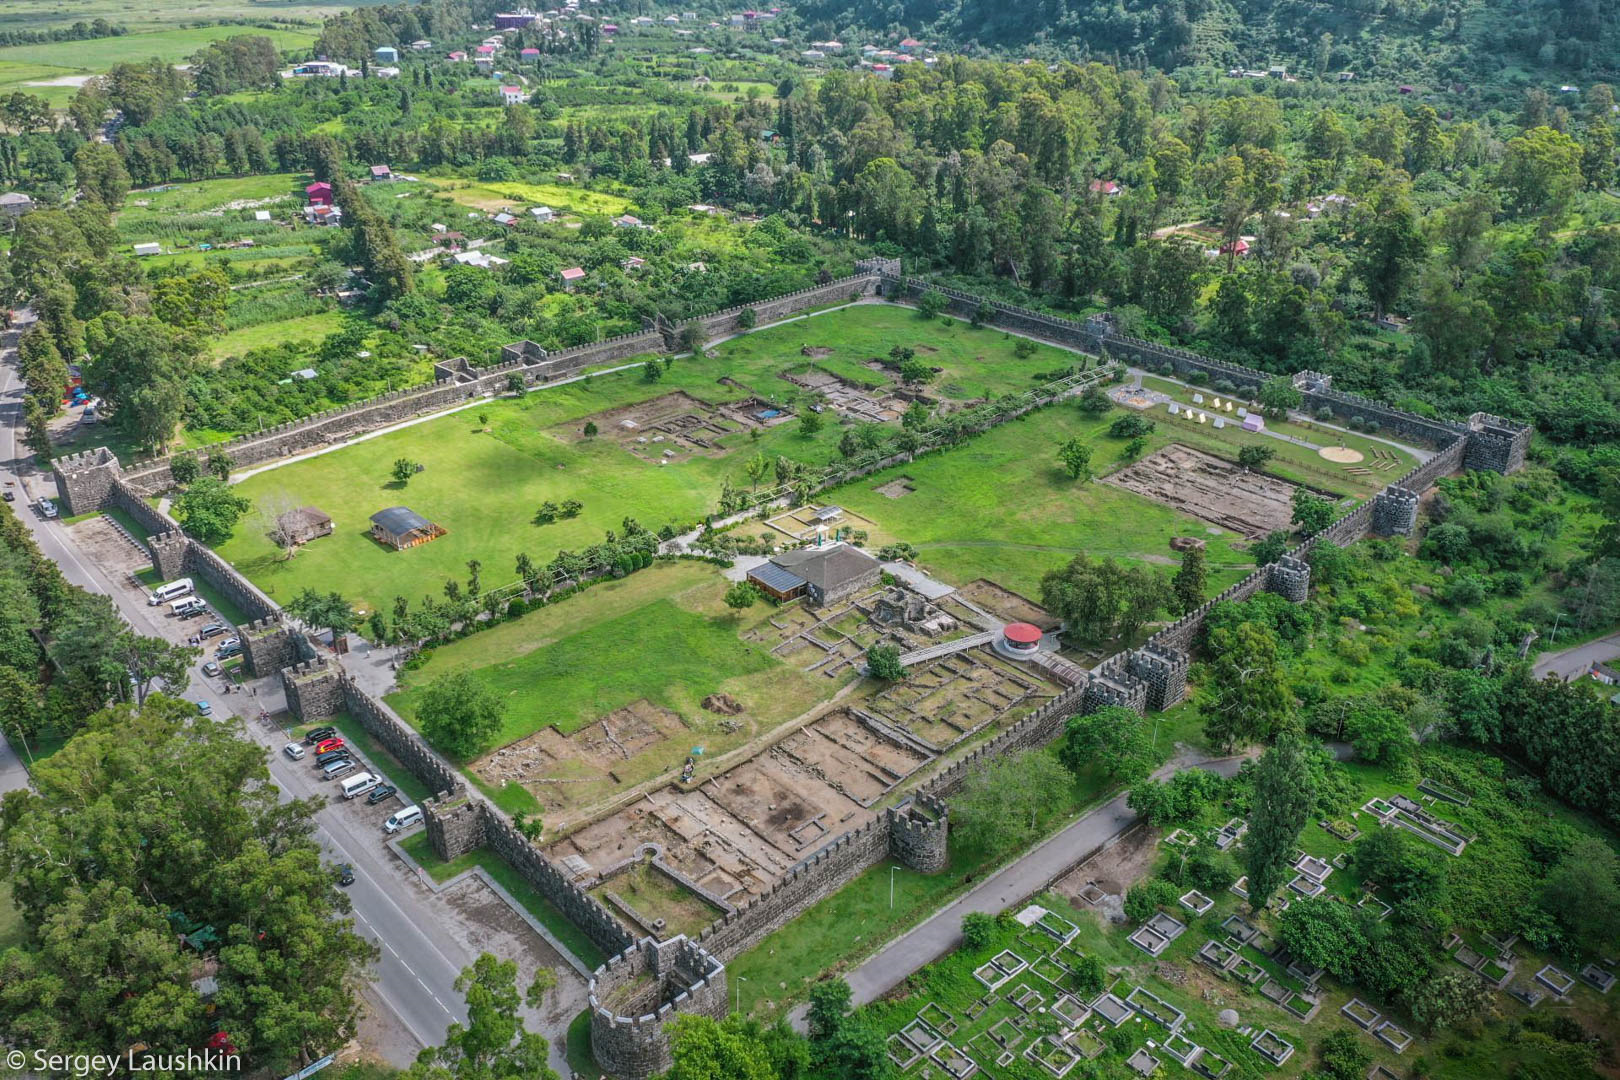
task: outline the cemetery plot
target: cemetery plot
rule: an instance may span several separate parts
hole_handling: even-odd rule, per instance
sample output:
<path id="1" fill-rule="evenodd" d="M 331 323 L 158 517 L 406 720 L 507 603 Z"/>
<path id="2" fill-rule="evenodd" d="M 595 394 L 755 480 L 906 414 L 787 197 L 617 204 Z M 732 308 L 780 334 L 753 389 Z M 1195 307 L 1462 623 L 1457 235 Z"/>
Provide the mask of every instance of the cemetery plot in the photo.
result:
<path id="1" fill-rule="evenodd" d="M 1248 830 L 1248 823 L 1241 818 L 1232 818 L 1221 826 L 1214 836 L 1214 843 L 1219 850 L 1226 851 L 1239 841 Z"/>
<path id="2" fill-rule="evenodd" d="M 1133 933 L 1128 940 L 1151 956 L 1157 957 L 1178 937 L 1186 930 L 1186 925 L 1161 912 L 1156 914 Z"/>
<path id="3" fill-rule="evenodd" d="M 1178 902 L 1196 916 L 1201 916 L 1214 907 L 1214 901 L 1197 890 L 1192 890 L 1180 897 Z"/>
<path id="4" fill-rule="evenodd" d="M 1455 856 L 1460 856 L 1470 840 L 1455 824 L 1432 814 L 1414 801 L 1397 793 L 1388 800 L 1373 798 L 1362 808 L 1376 817 L 1381 825 L 1399 827 Z"/>
<path id="5" fill-rule="evenodd" d="M 1130 991 L 1125 1000 L 1141 1015 L 1173 1033 L 1177 1031 L 1185 1020 L 1185 1013 L 1138 985 Z"/>
<path id="6" fill-rule="evenodd" d="M 1246 472 L 1234 463 L 1179 444 L 1173 444 L 1107 477 L 1104 481 L 1249 538 L 1259 538 L 1274 530 L 1289 528 L 1292 516 L 1292 495 L 1296 485 L 1256 472 Z"/>
<path id="7" fill-rule="evenodd" d="M 1373 1030 L 1374 1036 L 1396 1053 L 1401 1054 L 1409 1047 L 1413 1040 L 1412 1035 L 1390 1021 L 1386 1020 L 1376 1026 Z"/>
<path id="8" fill-rule="evenodd" d="M 1588 964 L 1580 971 L 1580 979 L 1605 996 L 1614 986 L 1617 980 L 1615 974 L 1611 971 L 1593 964 Z"/>
<path id="9" fill-rule="evenodd" d="M 1566 997 L 1576 984 L 1576 979 L 1554 965 L 1548 964 L 1536 973 L 1535 980 L 1558 997 Z"/>
<path id="10" fill-rule="evenodd" d="M 1251 1048 L 1262 1057 L 1274 1065 L 1282 1065 L 1291 1057 L 1295 1049 L 1293 1045 L 1268 1029 L 1264 1029 L 1251 1041 Z"/>
<path id="11" fill-rule="evenodd" d="M 1127 1060 L 1126 1065 L 1141 1076 L 1146 1077 L 1152 1075 L 1159 1066 L 1159 1061 L 1144 1049 L 1138 1048 Z"/>
<path id="12" fill-rule="evenodd" d="M 988 990 L 995 991 L 1028 966 L 1027 962 L 1017 954 L 1007 949 L 974 971 L 974 975 Z"/>

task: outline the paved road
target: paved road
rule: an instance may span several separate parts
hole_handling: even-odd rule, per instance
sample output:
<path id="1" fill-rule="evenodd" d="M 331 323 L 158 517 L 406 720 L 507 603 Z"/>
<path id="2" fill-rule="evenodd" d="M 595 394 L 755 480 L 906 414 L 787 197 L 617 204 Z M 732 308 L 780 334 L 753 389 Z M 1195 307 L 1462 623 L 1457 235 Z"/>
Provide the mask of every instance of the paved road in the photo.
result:
<path id="1" fill-rule="evenodd" d="M 1584 675 L 1596 663 L 1606 662 L 1620 658 L 1620 633 L 1560 651 L 1541 653 L 1533 667 L 1535 678 L 1540 679 L 1552 674 L 1565 681 Z"/>
<path id="2" fill-rule="evenodd" d="M 856 1006 L 876 1000 L 919 969 L 956 948 L 960 942 L 962 916 L 973 911 L 994 915 L 1040 892 L 1099 847 L 1137 824 L 1138 816 L 1126 806 L 1127 795 L 1122 793 L 1037 846 L 1017 861 L 999 871 L 907 933 L 887 944 L 846 976 Z M 1173 763 L 1158 772 L 1161 777 L 1190 764 L 1227 776 L 1235 775 L 1243 762 L 1242 756 L 1205 761 Z M 806 1007 L 801 1005 L 790 1014 L 790 1021 L 802 1032 Z"/>
<path id="3" fill-rule="evenodd" d="M 381 954 L 370 991 L 377 1003 L 392 1012 L 416 1045 L 390 1045 L 381 1049 L 398 1065 L 410 1064 L 420 1046 L 440 1043 L 451 1020 L 465 1020 L 465 1007 L 452 986 L 460 971 L 476 958 L 447 935 L 427 933 L 439 916 L 427 907 L 416 889 L 400 886 L 398 863 L 384 845 L 378 822 L 386 816 L 387 804 L 367 809 L 338 799 L 317 814 L 317 839 L 333 861 L 352 864 L 357 879 L 347 891 L 359 931 L 378 943 Z M 20 487 L 26 483 L 28 495 L 19 494 L 13 506 L 46 556 L 54 560 L 70 583 L 111 596 L 125 619 L 142 634 L 167 638 L 167 619 L 145 603 L 143 593 L 81 557 L 62 523 L 42 521 L 25 503 L 54 491 L 48 476 L 19 458 L 18 449 L 22 409 L 20 381 L 15 369 L 15 349 L 6 349 L 0 359 L 0 484 L 15 477 Z M 185 697 L 210 702 L 217 716 L 237 710 L 251 717 L 243 722 L 250 736 L 265 745 L 272 778 L 286 797 L 332 796 L 331 785 L 318 782 L 308 762 L 293 762 L 279 752 L 285 740 L 277 729 L 258 720 L 260 703 L 275 708 L 279 694 L 263 679 L 260 697 L 229 693 L 194 669 Z M 13 774 L 15 754 L 0 753 L 0 787 L 17 779 Z"/>

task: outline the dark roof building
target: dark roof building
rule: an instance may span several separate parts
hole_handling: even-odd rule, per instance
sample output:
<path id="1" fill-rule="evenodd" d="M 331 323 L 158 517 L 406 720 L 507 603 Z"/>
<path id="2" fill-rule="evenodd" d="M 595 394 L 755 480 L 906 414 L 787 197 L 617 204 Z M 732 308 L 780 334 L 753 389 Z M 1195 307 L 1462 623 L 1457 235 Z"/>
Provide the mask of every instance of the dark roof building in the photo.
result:
<path id="1" fill-rule="evenodd" d="M 371 515 L 371 532 L 374 538 L 397 549 L 403 549 L 427 542 L 445 534 L 446 530 L 406 507 L 398 506 L 385 509 Z"/>
<path id="2" fill-rule="evenodd" d="M 876 583 L 881 573 L 880 562 L 860 549 L 847 544 L 837 544 L 785 552 L 749 572 L 748 579 L 773 598 L 784 601 L 804 595 L 812 606 L 821 606 L 838 601 Z"/>

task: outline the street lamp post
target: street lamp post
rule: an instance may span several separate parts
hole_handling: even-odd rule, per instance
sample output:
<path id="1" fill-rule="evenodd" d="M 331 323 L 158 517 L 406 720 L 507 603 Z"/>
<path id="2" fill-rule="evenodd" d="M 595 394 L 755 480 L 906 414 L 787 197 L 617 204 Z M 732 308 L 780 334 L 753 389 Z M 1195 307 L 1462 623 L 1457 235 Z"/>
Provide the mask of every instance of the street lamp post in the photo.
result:
<path id="1" fill-rule="evenodd" d="M 894 907 L 895 891 L 895 873 L 899 868 L 891 864 L 890 888 L 889 893 L 889 907 L 892 912 Z"/>
<path id="2" fill-rule="evenodd" d="M 1569 613 L 1559 612 L 1555 618 L 1555 622 L 1550 634 L 1550 643 L 1556 643 L 1556 637 L 1559 627 L 1559 621 Z"/>
<path id="3" fill-rule="evenodd" d="M 741 983 L 747 981 L 746 977 L 737 976 L 734 985 L 734 1012 L 740 1012 L 740 995 Z"/>

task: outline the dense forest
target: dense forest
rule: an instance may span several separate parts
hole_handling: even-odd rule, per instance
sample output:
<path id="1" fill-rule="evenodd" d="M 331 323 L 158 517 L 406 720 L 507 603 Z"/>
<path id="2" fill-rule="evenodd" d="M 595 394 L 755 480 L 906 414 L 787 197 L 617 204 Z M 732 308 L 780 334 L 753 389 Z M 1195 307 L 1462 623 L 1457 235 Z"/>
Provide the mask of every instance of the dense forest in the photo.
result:
<path id="1" fill-rule="evenodd" d="M 648 230 L 622 230 L 591 214 L 573 231 L 532 222 L 464 224 L 511 262 L 499 273 L 413 273 L 399 258 L 427 245 L 427 225 L 453 208 L 364 187 L 344 194 L 349 226 L 323 237 L 311 282 L 335 287 L 358 264 L 373 306 L 313 357 L 322 370 L 349 369 L 325 392 L 264 389 L 252 355 L 215 370 L 177 366 L 170 415 L 229 433 L 425 376 L 412 351 L 489 358 L 501 342 L 524 336 L 553 347 L 634 328 L 656 312 L 679 318 L 843 271 L 863 251 L 902 255 L 913 271 L 1075 315 L 1109 310 L 1120 329 L 1230 357 L 1280 373 L 1309 368 L 1333 373 L 1337 385 L 1427 412 L 1493 411 L 1530 420 L 1563 450 L 1559 469 L 1591 489 L 1620 432 L 1613 291 L 1620 283 L 1614 94 L 1606 84 L 1513 86 L 1516 77 L 1431 93 L 1331 77 L 1337 60 L 1292 78 L 1230 79 L 1218 70 L 1141 71 L 1093 61 L 1033 64 L 943 55 L 880 80 L 848 63 L 810 77 L 755 36 L 715 31 L 704 59 L 652 37 L 603 46 L 595 35 L 523 37 L 543 54 L 519 67 L 534 89 L 524 104 L 502 105 L 491 82 L 430 55 L 407 56 L 397 79 L 279 80 L 262 40 L 240 35 L 200 51 L 188 76 L 161 65 L 126 63 L 84 87 L 61 124 L 21 107 L 0 139 L 0 175 L 49 202 L 81 189 L 74 230 L 112 281 L 87 280 L 84 263 L 55 256 L 55 216 L 24 219 L 10 265 L 14 297 L 47 295 L 45 324 L 65 358 L 82 346 L 76 326 L 105 314 L 164 319 L 143 297 L 156 277 L 120 254 L 93 207 L 117 208 L 129 187 L 277 171 L 356 181 L 378 160 L 434 180 L 546 183 L 561 169 L 584 185 L 625 196 Z M 324 41 L 353 55 L 374 40 L 457 32 L 477 12 L 442 1 L 365 9 L 327 20 Z M 707 251 L 702 276 L 662 224 L 696 202 L 723 206 L 743 219 L 739 240 Z M 770 90 L 718 99 L 695 82 L 704 73 L 748 72 Z M 560 290 L 555 271 L 574 262 L 593 272 L 593 287 L 565 302 L 538 303 Z M 109 108 L 124 118 L 109 145 L 87 141 Z M 374 363 L 354 371 L 352 342 L 368 340 Z M 815 7 L 780 20 L 791 33 Z M 968 9 L 924 13 L 946 23 Z"/>
<path id="2" fill-rule="evenodd" d="M 795 7 L 796 14 L 828 34 L 867 28 L 935 36 L 954 49 L 1036 55 L 1045 58 L 1092 56 L 1169 69 L 1198 64 L 1265 66 L 1279 62 L 1305 75 L 1346 70 L 1409 81 L 1463 82 L 1499 80 L 1504 57 L 1528 69 L 1606 76 L 1615 69 L 1616 13 L 1593 0 L 1545 0 L 1523 5 L 1491 0 L 1361 0 L 1333 5 L 1296 0 L 1174 0 L 1170 3 L 1057 0 L 1015 4 L 976 0 L 901 0 L 855 4 L 845 0 L 813 0 Z"/>

